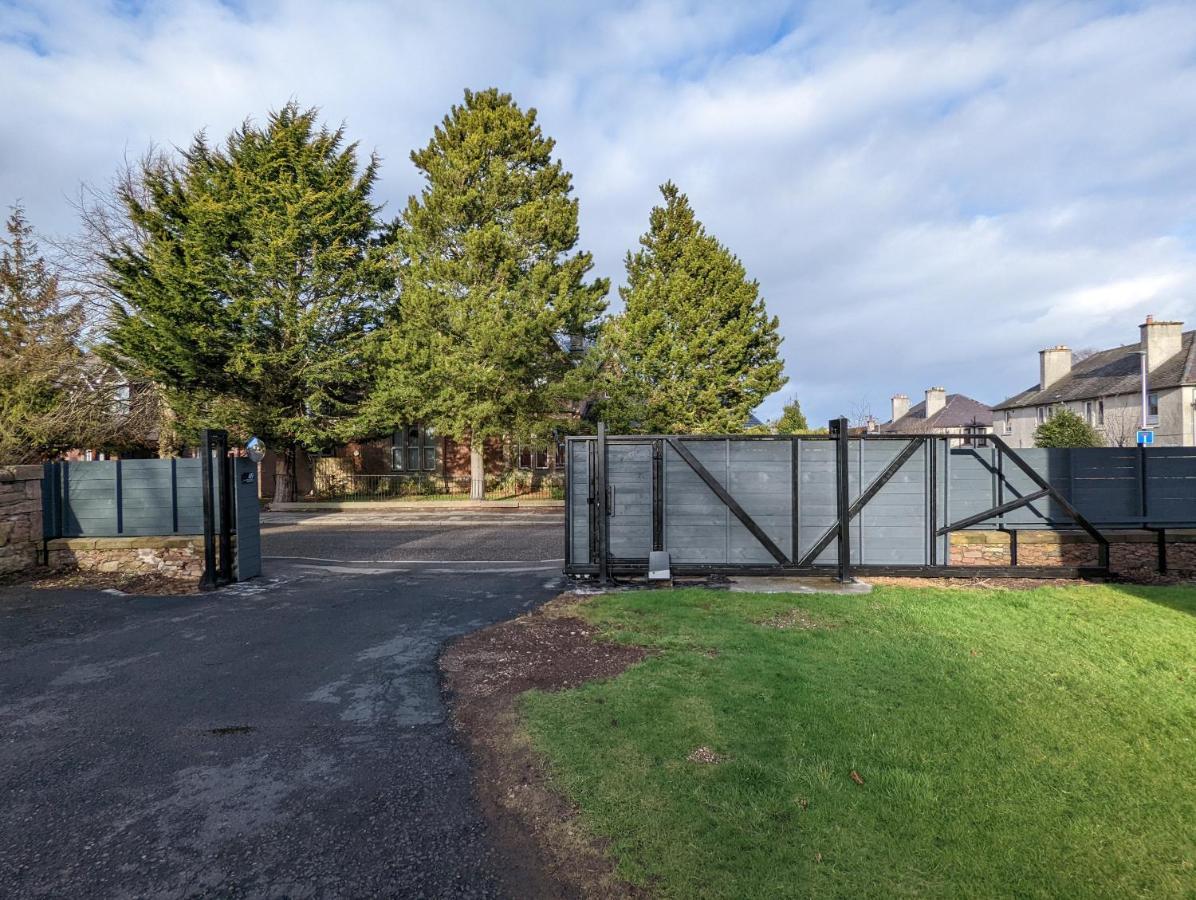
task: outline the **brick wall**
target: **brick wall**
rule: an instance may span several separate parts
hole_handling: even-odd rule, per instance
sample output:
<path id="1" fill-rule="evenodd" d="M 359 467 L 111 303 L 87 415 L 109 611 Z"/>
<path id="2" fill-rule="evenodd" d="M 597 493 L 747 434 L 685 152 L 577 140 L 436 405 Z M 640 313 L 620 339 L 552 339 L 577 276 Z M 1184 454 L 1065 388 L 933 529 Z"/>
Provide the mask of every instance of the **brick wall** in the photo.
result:
<path id="1" fill-rule="evenodd" d="M 43 468 L 37 465 L 0 467 L 0 575 L 26 569 L 37 563 L 42 541 L 42 516 L 41 483 Z"/>
<path id="2" fill-rule="evenodd" d="M 1026 566 L 1095 566 L 1097 562 L 1097 546 L 1086 534 L 1071 532 L 1037 531 L 1018 531 L 1018 564 Z M 1151 532 L 1141 531 L 1105 532 L 1110 544 L 1110 568 L 1112 572 L 1133 577 L 1158 574 L 1157 536 Z M 951 535 L 950 563 L 957 566 L 1011 565 L 1010 534 L 996 531 L 961 531 Z M 1196 531 L 1175 530 L 1166 533 L 1167 574 L 1186 577 L 1196 576 Z"/>

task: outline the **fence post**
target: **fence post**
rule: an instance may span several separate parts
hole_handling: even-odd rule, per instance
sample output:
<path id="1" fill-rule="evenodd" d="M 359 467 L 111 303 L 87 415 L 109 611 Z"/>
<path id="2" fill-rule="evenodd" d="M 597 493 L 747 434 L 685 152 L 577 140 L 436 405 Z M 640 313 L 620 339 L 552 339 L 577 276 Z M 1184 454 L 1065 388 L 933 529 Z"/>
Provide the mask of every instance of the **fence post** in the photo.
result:
<path id="1" fill-rule="evenodd" d="M 220 495 L 220 510 L 219 567 L 218 582 L 222 584 L 232 583 L 234 579 L 232 552 L 232 536 L 234 520 L 233 469 L 233 460 L 229 455 L 228 433 L 221 430 L 218 441 L 218 480 Z"/>
<path id="2" fill-rule="evenodd" d="M 836 505 L 838 548 L 838 580 L 845 583 L 852 581 L 850 561 L 849 468 L 848 420 L 843 416 L 829 422 L 829 432 L 836 444 Z"/>
<path id="3" fill-rule="evenodd" d="M 211 453 L 212 449 L 212 435 L 210 429 L 202 429 L 199 435 L 199 452 L 201 464 L 201 489 L 203 512 L 204 570 L 200 583 L 200 590 L 210 590 L 216 588 L 216 555 Z"/>
<path id="4" fill-rule="evenodd" d="M 599 422 L 597 431 L 596 488 L 595 502 L 597 506 L 599 549 L 598 571 L 600 584 L 609 584 L 609 532 L 608 505 L 606 426 L 604 422 Z"/>

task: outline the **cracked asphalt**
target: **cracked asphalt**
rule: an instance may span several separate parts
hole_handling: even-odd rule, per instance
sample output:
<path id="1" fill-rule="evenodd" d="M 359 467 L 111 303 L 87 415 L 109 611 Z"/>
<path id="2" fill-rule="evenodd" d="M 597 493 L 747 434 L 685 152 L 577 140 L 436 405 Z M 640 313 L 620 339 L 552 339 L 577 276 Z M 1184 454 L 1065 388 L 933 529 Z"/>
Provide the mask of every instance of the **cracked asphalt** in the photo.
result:
<path id="1" fill-rule="evenodd" d="M 266 578 L 205 595 L 165 598 L 133 597 L 93 591 L 0 587 L 0 897 L 521 897 L 521 885 L 504 882 L 508 869 L 473 800 L 468 761 L 448 723 L 435 661 L 446 641 L 518 614 L 560 592 L 561 514 L 520 512 L 437 523 L 429 519 L 353 521 L 353 516 L 266 516 L 263 534 Z"/>

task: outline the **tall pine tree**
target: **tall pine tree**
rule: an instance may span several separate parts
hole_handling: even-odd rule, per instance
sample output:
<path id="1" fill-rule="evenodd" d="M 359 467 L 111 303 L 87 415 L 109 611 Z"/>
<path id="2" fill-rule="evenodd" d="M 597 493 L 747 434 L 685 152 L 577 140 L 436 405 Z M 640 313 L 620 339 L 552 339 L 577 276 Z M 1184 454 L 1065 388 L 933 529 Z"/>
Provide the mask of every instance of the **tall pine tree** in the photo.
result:
<path id="1" fill-rule="evenodd" d="M 670 181 L 660 188 L 666 204 L 651 211 L 648 231 L 640 239 L 641 248 L 626 257 L 627 285 L 619 289 L 626 309 L 607 323 L 602 340 L 607 372 L 603 416 L 618 431 L 660 433 L 732 433 L 744 430 L 750 413 L 761 401 L 784 385 L 777 319 L 768 315 L 756 281 L 748 279 L 742 263 L 701 225 L 685 195 Z"/>
<path id="2" fill-rule="evenodd" d="M 542 134 L 534 108 L 523 112 L 508 95 L 492 88 L 478 92 L 466 91 L 463 104 L 453 106 L 426 147 L 410 155 L 427 182 L 420 195 L 410 198 L 397 230 L 402 298 L 400 320 L 390 328 L 382 355 L 380 377 L 370 410 L 372 425 L 422 422 L 438 432 L 470 443 L 472 496 L 479 499 L 484 493 L 483 447 L 486 439 L 504 434 L 542 441 L 560 414 L 577 374 L 563 346 L 569 336 L 594 335 L 609 284 L 605 279 L 585 280 L 593 264 L 589 253 L 578 252 L 578 202 L 571 195 L 571 176 L 553 156 L 554 141 Z"/>
<path id="3" fill-rule="evenodd" d="M 0 238 L 0 464 L 35 462 L 64 447 L 89 445 L 94 440 L 108 435 L 113 397 L 99 367 L 89 363 L 80 346 L 83 316 L 79 305 L 60 295 L 59 279 L 39 251 L 34 233 L 21 208 L 15 207 L 5 225 L 5 235 Z"/>
<path id="4" fill-rule="evenodd" d="M 371 194 L 377 175 L 377 159 L 359 165 L 355 144 L 346 144 L 343 131 L 317 125 L 317 111 L 289 104 L 269 116 L 263 128 L 247 122 L 216 147 L 201 133 L 177 161 L 150 160 L 142 168 L 140 185 L 122 187 L 120 199 L 133 231 L 145 236 L 139 246 L 124 244 L 106 256 L 109 285 L 121 299 L 108 330 L 109 354 L 123 370 L 158 384 L 184 433 L 205 426 L 224 426 L 243 439 L 254 432 L 281 455 L 279 499 L 293 498 L 296 452 L 301 447 L 316 449 L 345 436 L 368 390 L 367 343 L 390 298 L 391 266 L 379 236 Z"/>
<path id="5" fill-rule="evenodd" d="M 801 409 L 798 397 L 794 396 L 784 405 L 781 415 L 774 424 L 774 431 L 778 434 L 798 434 L 808 432 L 809 428 L 807 418 Z"/>

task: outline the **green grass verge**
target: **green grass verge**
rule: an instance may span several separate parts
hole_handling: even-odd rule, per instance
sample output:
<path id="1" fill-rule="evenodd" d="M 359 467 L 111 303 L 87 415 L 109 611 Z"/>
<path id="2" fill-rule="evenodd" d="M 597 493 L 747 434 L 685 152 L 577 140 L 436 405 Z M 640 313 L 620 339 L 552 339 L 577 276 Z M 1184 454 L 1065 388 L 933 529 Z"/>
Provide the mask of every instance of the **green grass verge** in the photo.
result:
<path id="1" fill-rule="evenodd" d="M 608 839 L 624 876 L 664 897 L 1196 897 L 1196 589 L 1082 586 L 1021 592 L 955 591 L 883 587 L 866 596 L 759 595 L 693 590 L 618 593 L 601 597 L 579 609 L 611 639 L 656 647 L 660 652 L 617 678 L 557 694 L 528 693 L 521 707 L 533 742 L 547 757 L 553 782 L 578 803 L 585 826 Z M 759 624 L 796 608 L 812 627 L 780 629 Z M 687 754 L 703 744 L 728 758 L 716 766 L 686 761 Z"/>

